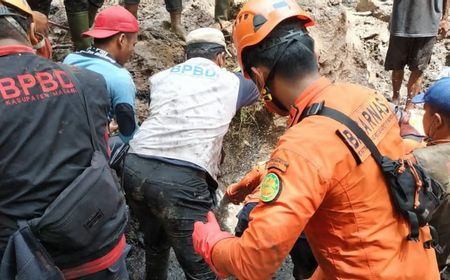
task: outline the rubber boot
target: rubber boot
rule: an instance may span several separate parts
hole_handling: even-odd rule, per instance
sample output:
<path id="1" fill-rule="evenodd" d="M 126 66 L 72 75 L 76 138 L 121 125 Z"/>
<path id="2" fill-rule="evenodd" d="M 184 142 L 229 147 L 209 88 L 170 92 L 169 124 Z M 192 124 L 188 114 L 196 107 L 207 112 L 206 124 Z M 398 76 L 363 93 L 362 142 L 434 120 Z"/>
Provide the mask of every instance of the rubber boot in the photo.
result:
<path id="1" fill-rule="evenodd" d="M 215 21 L 217 22 L 224 21 L 228 21 L 230 4 L 229 1 L 230 0 L 215 0 L 215 15 L 214 13 Z"/>
<path id="2" fill-rule="evenodd" d="M 138 8 L 139 4 L 129 4 L 125 3 L 125 8 L 137 18 Z"/>
<path id="3" fill-rule="evenodd" d="M 89 21 L 89 28 L 92 27 L 93 24 L 98 10 L 98 7 L 94 5 L 90 4 L 89 5 L 89 9 L 88 13 Z"/>
<path id="4" fill-rule="evenodd" d="M 82 50 L 87 48 L 91 46 L 91 39 L 86 37 L 82 37 L 81 34 L 89 29 L 89 11 L 84 11 L 82 12 L 67 14 L 68 22 L 71 35 L 75 50 Z"/>
<path id="5" fill-rule="evenodd" d="M 186 32 L 184 28 L 181 23 L 181 11 L 170 12 L 171 22 L 171 30 L 181 39 L 185 41 L 186 39 Z"/>

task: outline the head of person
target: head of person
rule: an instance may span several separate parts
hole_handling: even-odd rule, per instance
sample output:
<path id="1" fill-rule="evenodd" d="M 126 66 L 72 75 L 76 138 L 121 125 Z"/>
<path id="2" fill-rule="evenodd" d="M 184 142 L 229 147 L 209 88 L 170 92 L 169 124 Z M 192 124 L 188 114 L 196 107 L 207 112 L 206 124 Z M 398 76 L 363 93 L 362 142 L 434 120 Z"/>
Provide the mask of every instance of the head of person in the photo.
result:
<path id="1" fill-rule="evenodd" d="M 284 90 L 301 81 L 306 81 L 309 77 L 318 77 L 318 65 L 314 47 L 314 41 L 309 35 L 305 27 L 314 26 L 312 18 L 298 6 L 295 0 L 250 0 L 243 7 L 237 16 L 233 30 L 233 39 L 237 50 L 238 62 L 246 78 L 252 79 L 255 83 L 263 96 L 268 110 L 283 115 L 289 115 L 289 106 L 293 105 L 298 96 L 299 92 L 294 95 Z"/>
<path id="2" fill-rule="evenodd" d="M 194 30 L 187 35 L 186 42 L 187 45 L 186 50 L 186 58 L 189 59 L 198 57 L 205 58 L 211 60 L 216 63 L 220 67 L 225 67 L 225 57 L 228 52 L 226 48 L 226 44 L 224 36 L 222 32 L 216 29 L 212 28 L 200 28 L 195 30 Z"/>
<path id="3" fill-rule="evenodd" d="M 25 0 L 0 0 L 0 42 L 3 41 L 3 44 L 14 45 L 25 45 L 30 46 L 35 44 L 39 41 L 35 34 L 33 19 L 33 12 Z"/>
<path id="4" fill-rule="evenodd" d="M 139 30 L 139 25 L 137 19 L 127 10 L 121 6 L 115 5 L 101 11 L 96 17 L 92 29 L 83 33 L 84 36 L 88 36 L 94 38 L 94 46 L 108 52 L 120 65 L 124 65 L 128 61 L 132 54 L 137 41 L 137 34 Z"/>
<path id="5" fill-rule="evenodd" d="M 424 104 L 425 114 L 424 112 L 423 122 L 424 132 L 431 141 L 443 140 L 450 139 L 450 77 L 444 77 L 437 81 L 425 92 L 416 96 L 411 100 L 415 104 Z"/>

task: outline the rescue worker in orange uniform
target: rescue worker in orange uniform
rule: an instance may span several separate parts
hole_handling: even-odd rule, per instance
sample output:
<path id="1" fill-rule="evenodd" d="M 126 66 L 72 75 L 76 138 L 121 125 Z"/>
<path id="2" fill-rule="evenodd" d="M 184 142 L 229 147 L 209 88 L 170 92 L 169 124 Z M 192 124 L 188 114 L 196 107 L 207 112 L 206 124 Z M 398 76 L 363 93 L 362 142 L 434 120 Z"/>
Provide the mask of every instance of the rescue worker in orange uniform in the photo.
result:
<path id="1" fill-rule="evenodd" d="M 319 265 L 311 279 L 440 279 L 434 250 L 425 248 L 424 243 L 432 238 L 428 226 L 420 228 L 418 241 L 407 241 L 410 230 L 409 223 L 394 209 L 382 172 L 364 145 L 347 127 L 332 119 L 320 115 L 302 118 L 304 112 L 312 112 L 321 106 L 311 106 L 320 102 L 351 117 L 370 137 L 382 154 L 397 160 L 403 155 L 402 141 L 396 118 L 384 97 L 373 90 L 356 85 L 333 83 L 319 74 L 313 39 L 307 34 L 306 27 L 313 25 L 313 20 L 292 0 L 249 0 L 237 16 L 233 36 L 240 65 L 246 76 L 254 81 L 266 101 L 268 108 L 282 115 L 290 115 L 289 128 L 280 139 L 267 164 L 267 174 L 260 186 L 260 202 L 251 213 L 249 227 L 239 238 L 221 230 L 212 212 L 208 213 L 207 222 L 195 222 L 193 237 L 194 248 L 220 277 L 234 276 L 239 279 L 270 279 L 288 254 L 302 231 L 304 231 Z"/>

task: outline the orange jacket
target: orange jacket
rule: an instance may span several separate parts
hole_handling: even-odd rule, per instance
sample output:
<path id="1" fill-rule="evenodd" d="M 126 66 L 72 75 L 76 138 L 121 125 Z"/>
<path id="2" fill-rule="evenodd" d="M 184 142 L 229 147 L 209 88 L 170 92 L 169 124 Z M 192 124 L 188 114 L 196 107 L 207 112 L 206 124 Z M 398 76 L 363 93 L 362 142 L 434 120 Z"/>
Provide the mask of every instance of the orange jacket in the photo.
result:
<path id="1" fill-rule="evenodd" d="M 288 254 L 300 234 L 304 230 L 320 267 L 311 279 L 439 279 L 434 249 L 424 249 L 423 242 L 430 239 L 429 229 L 425 227 L 420 230 L 420 242 L 408 241 L 409 227 L 406 221 L 395 212 L 381 171 L 362 143 L 356 141 L 347 128 L 334 120 L 321 116 L 309 117 L 297 124 L 298 117 L 307 106 L 324 100 L 327 107 L 334 108 L 352 117 L 371 137 L 382 153 L 393 158 L 400 158 L 404 152 L 397 122 L 384 97 L 367 88 L 349 84 L 331 84 L 326 78 L 321 78 L 304 91 L 292 109 L 291 119 L 293 124 L 280 139 L 267 165 L 268 172 L 276 174 L 281 182 L 281 190 L 277 199 L 267 203 L 260 202 L 251 214 L 249 226 L 241 238 L 229 238 L 218 242 L 213 248 L 212 259 L 214 266 L 219 270 L 233 275 L 239 279 L 270 279 Z M 363 163 L 358 166 L 349 149 L 337 134 L 341 134 L 362 158 Z"/>

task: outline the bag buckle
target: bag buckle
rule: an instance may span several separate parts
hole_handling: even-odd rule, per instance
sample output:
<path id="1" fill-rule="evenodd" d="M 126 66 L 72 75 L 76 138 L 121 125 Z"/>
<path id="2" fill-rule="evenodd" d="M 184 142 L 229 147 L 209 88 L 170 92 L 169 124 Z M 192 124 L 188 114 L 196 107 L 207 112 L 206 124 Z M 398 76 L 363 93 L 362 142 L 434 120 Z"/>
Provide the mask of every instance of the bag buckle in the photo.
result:
<path id="1" fill-rule="evenodd" d="M 317 115 L 321 112 L 324 106 L 324 102 L 326 101 L 322 101 L 319 103 L 315 103 L 310 106 L 307 110 L 306 114 L 307 118 L 308 116 Z"/>

